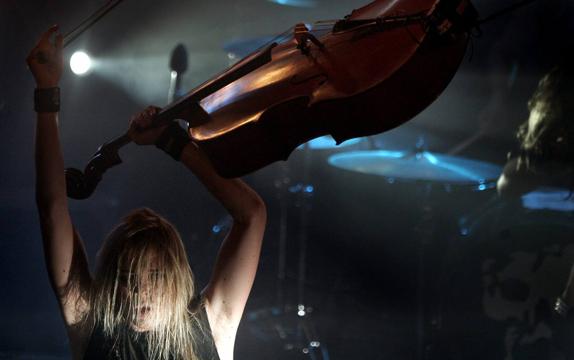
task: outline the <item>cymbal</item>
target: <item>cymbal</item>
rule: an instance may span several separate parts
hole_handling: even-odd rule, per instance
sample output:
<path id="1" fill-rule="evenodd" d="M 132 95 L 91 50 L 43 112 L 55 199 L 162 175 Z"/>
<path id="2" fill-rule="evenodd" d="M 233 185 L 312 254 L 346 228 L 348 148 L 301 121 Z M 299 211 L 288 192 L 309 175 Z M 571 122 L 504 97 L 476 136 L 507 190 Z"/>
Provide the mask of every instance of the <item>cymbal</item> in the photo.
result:
<path id="1" fill-rule="evenodd" d="M 303 150 L 307 147 L 312 150 L 327 150 L 331 149 L 342 148 L 358 144 L 363 141 L 363 138 L 358 138 L 350 139 L 338 145 L 337 145 L 335 140 L 329 135 L 327 135 L 311 140 L 305 144 L 299 146 L 296 150 Z"/>
<path id="2" fill-rule="evenodd" d="M 317 1 L 315 0 L 268 0 L 270 1 L 277 4 L 287 6 L 303 8 L 312 8 L 317 7 Z"/>
<path id="3" fill-rule="evenodd" d="M 477 185 L 479 190 L 484 190 L 490 187 L 489 182 L 493 184 L 502 171 L 501 167 L 490 163 L 459 157 L 437 154 L 426 151 L 398 151 L 379 150 L 375 151 L 355 151 L 336 154 L 329 157 L 329 163 L 335 167 L 355 172 L 385 177 L 391 183 L 397 181 L 415 181 L 436 182 L 454 185 Z"/>
<path id="4" fill-rule="evenodd" d="M 534 210 L 549 210 L 563 212 L 574 212 L 574 198 L 571 193 L 570 189 L 562 188 L 542 187 L 521 196 L 522 204 L 524 208 Z"/>

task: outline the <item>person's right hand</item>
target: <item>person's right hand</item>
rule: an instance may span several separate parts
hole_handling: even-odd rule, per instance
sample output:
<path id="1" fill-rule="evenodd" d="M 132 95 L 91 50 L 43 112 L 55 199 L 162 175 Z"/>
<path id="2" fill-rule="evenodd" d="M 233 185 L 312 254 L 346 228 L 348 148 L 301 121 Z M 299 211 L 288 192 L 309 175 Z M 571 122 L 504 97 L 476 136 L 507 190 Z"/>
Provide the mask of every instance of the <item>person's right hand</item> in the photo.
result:
<path id="1" fill-rule="evenodd" d="M 154 144 L 168 125 L 164 125 L 156 127 L 153 123 L 155 118 L 161 109 L 155 106 L 148 106 L 146 109 L 133 116 L 130 120 L 128 133 L 133 142 L 139 145 L 149 145 Z"/>
<path id="2" fill-rule="evenodd" d="M 63 36 L 57 33 L 54 44 L 50 41 L 51 37 L 58 31 L 58 26 L 54 25 L 42 35 L 38 43 L 30 52 L 26 60 L 29 67 L 36 81 L 37 88 L 50 88 L 58 86 L 63 70 L 63 58 L 62 54 L 63 44 Z"/>

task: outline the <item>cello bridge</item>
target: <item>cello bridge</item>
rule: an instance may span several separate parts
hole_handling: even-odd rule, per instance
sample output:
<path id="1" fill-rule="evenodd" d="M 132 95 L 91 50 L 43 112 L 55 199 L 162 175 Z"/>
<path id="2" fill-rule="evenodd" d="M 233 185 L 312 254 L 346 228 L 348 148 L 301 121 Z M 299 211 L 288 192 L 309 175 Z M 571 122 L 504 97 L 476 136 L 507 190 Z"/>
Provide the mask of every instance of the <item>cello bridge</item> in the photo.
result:
<path id="1" fill-rule="evenodd" d="M 311 42 L 321 49 L 325 48 L 323 43 L 322 43 L 312 34 L 304 23 L 300 23 L 295 26 L 294 31 L 294 37 L 297 43 L 297 47 L 304 55 L 308 55 L 310 50 L 309 42 Z"/>

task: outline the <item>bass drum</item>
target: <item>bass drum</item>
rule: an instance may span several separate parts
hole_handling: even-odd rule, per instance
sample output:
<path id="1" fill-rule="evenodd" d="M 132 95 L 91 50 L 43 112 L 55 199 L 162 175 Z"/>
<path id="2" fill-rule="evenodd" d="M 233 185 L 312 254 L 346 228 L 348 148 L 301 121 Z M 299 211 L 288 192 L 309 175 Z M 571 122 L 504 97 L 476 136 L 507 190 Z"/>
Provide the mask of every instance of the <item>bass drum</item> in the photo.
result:
<path id="1" fill-rule="evenodd" d="M 511 360 L 534 359 L 539 360 L 574 359 L 574 320 L 560 318 L 553 311 L 554 302 L 564 289 L 574 258 L 574 211 L 534 210 L 525 207 L 524 202 L 509 203 L 496 200 L 478 216 L 471 216 L 468 221 L 461 221 L 461 234 L 456 240 L 445 260 L 445 269 L 440 288 L 442 295 L 437 308 L 436 332 L 433 349 L 437 359 L 466 360 Z"/>

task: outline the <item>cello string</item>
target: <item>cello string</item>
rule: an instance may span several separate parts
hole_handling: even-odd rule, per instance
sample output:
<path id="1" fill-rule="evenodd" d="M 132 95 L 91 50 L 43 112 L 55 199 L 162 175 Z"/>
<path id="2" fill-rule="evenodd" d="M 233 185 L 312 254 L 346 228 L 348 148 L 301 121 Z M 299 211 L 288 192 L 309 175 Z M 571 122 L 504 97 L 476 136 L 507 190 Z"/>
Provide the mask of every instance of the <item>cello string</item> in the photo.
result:
<path id="1" fill-rule="evenodd" d="M 279 42 L 279 43 L 292 36 L 295 28 L 295 26 L 293 26 L 288 29 L 282 33 L 281 33 L 267 43 L 263 46 L 260 49 L 264 48 L 274 42 Z M 337 22 L 339 20 L 325 20 L 323 21 L 318 21 L 312 24 L 311 27 L 312 27 L 310 31 L 317 30 L 319 30 L 316 28 L 320 26 L 326 28 L 332 26 L 331 23 L 333 24 Z"/>
<path id="2" fill-rule="evenodd" d="M 291 27 L 282 33 L 278 35 L 272 39 L 256 50 L 256 51 L 260 51 L 260 50 L 265 48 L 271 44 L 275 42 L 280 43 L 286 39 L 289 35 L 290 34 L 292 34 L 294 30 L 294 26 L 292 27 Z"/>
<path id="3" fill-rule="evenodd" d="M 524 0 L 508 7 L 488 16 L 485 18 L 478 21 L 478 25 L 482 25 L 483 24 L 491 21 L 497 19 L 497 18 L 512 12 L 528 5 L 537 1 L 539 0 Z"/>
<path id="4" fill-rule="evenodd" d="M 264 45 L 257 50 L 259 50 L 266 47 L 272 43 L 275 42 L 281 42 L 287 38 L 289 38 L 293 33 L 295 26 L 293 26 L 288 29 L 282 33 L 281 33 L 268 42 Z M 318 21 L 312 24 L 312 29 L 310 31 L 315 30 L 319 27 L 323 27 L 326 28 L 330 27 L 334 24 L 340 20 L 321 20 L 323 21 Z"/>
<path id="5" fill-rule="evenodd" d="M 295 26 L 293 26 L 283 32 L 279 34 L 253 52 L 237 62 L 236 64 L 222 71 L 212 78 L 214 79 L 221 77 L 229 71 L 234 68 L 234 66 L 256 53 L 268 47 L 274 43 L 280 43 L 290 36 L 292 36 Z M 190 91 L 190 93 L 207 85 L 211 80 L 207 80 L 198 86 L 193 90 Z"/>
<path id="6" fill-rule="evenodd" d="M 315 22 L 314 25 L 317 26 L 329 26 L 329 25 L 337 23 L 341 19 L 337 20 L 333 19 L 334 20 L 320 20 Z"/>
<path id="7" fill-rule="evenodd" d="M 279 44 L 285 41 L 291 37 L 293 33 L 295 26 L 292 26 L 285 31 L 280 33 L 270 40 L 259 47 L 253 52 L 257 52 L 267 47 L 271 44 L 275 42 Z M 317 30 L 322 30 L 326 28 L 332 27 L 338 20 L 324 20 L 320 21 L 317 21 L 311 25 L 312 27 L 310 31 Z"/>
<path id="8" fill-rule="evenodd" d="M 100 20 L 124 0 L 110 0 L 103 6 L 97 10 L 73 29 L 64 35 L 64 48 L 67 46 L 77 38 L 84 32 Z"/>
<path id="9" fill-rule="evenodd" d="M 205 81 L 187 93 L 190 94 L 195 91 L 204 87 L 208 84 L 214 79 L 220 78 L 232 69 L 237 65 L 254 54 L 269 46 L 273 43 L 284 37 L 286 37 L 289 33 L 293 31 L 294 27 L 291 28 L 280 34 L 256 50 L 252 52 L 248 55 L 244 57 L 233 65 L 228 68 L 221 71 L 211 78 Z M 181 99 L 174 102 L 163 109 L 164 110 L 170 107 L 179 102 L 184 98 L 188 96 L 188 94 Z"/>

